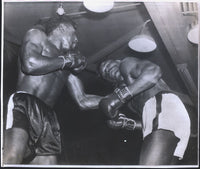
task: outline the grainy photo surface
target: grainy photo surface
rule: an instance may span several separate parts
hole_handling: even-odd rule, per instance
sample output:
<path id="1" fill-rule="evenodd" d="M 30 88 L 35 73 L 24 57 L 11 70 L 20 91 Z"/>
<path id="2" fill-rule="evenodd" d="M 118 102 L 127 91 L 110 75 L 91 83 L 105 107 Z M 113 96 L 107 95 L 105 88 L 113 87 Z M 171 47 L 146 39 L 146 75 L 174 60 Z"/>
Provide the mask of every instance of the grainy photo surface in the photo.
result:
<path id="1" fill-rule="evenodd" d="M 41 1 L 3 0 L 2 5 L 2 17 L 1 96 L 1 167 L 69 167 L 134 168 L 141 167 L 145 168 L 154 167 L 173 168 L 190 167 L 199 167 L 199 143 L 198 80 L 199 14 L 198 10 L 199 6 L 198 1 L 175 1 L 167 2 L 152 1 L 92 0 L 56 1 L 45 0 Z"/>

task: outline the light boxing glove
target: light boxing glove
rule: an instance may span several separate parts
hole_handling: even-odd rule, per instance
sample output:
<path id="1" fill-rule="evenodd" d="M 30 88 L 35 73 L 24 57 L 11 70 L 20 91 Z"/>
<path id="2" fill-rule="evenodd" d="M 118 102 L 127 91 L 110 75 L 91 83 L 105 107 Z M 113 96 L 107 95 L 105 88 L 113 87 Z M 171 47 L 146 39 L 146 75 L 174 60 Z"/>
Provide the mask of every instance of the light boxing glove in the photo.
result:
<path id="1" fill-rule="evenodd" d="M 72 50 L 74 51 L 70 51 L 65 55 L 58 56 L 58 57 L 63 59 L 63 64 L 61 68 L 62 69 L 67 69 L 77 73 L 81 72 L 86 66 L 87 65 L 86 60 L 86 58 L 82 55 L 81 55 L 80 51 L 76 50 Z"/>
<path id="2" fill-rule="evenodd" d="M 108 118 L 112 119 L 117 117 L 119 113 L 118 109 L 125 103 L 131 99 L 132 97 L 132 95 L 128 88 L 128 87 L 121 88 L 123 89 L 116 88 L 112 94 L 104 98 L 100 101 L 99 106 L 100 110 L 104 112 Z"/>
<path id="3" fill-rule="evenodd" d="M 119 113 L 119 115 L 116 119 L 108 120 L 107 123 L 108 127 L 114 129 L 124 129 L 128 130 L 133 131 L 136 129 L 142 129 L 142 125 L 140 121 L 132 120 L 134 119 L 128 118 L 124 115 L 126 114 Z"/>
<path id="4" fill-rule="evenodd" d="M 124 129 L 131 130 L 131 131 L 135 130 L 136 125 L 136 121 L 132 119 L 126 117 L 124 114 L 120 113 L 118 117 L 116 119 L 108 120 L 107 123 L 108 127 L 112 128 L 113 129 Z"/>

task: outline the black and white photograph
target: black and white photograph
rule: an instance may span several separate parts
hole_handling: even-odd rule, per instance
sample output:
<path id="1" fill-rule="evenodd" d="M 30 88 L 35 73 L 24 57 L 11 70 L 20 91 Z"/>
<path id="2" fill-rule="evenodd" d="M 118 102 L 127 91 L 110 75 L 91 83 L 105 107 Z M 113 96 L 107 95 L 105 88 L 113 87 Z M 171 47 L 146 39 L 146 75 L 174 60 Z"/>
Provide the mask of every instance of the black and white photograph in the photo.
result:
<path id="1" fill-rule="evenodd" d="M 83 168 L 199 168 L 199 162 L 199 57 L 200 53 L 199 48 L 200 37 L 199 30 L 199 13 L 200 3 L 196 1 L 184 1 L 115 0 L 2 0 L 1 47 L 1 167 L 66 168 L 76 167 Z"/>

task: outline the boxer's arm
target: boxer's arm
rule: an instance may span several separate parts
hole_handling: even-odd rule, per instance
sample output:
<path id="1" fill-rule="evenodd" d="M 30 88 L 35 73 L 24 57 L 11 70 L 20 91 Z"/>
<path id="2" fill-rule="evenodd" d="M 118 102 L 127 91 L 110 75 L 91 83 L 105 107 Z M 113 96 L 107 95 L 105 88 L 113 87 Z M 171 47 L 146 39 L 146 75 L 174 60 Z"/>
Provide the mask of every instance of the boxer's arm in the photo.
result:
<path id="1" fill-rule="evenodd" d="M 90 94 L 86 94 L 84 91 L 83 83 L 81 81 L 78 77 L 72 74 L 71 73 L 68 77 L 67 82 L 67 84 L 66 84 L 72 97 L 76 103 L 77 103 L 81 110 L 97 109 L 100 101 L 103 97 L 104 96 L 99 96 Z"/>
<path id="2" fill-rule="evenodd" d="M 128 87 L 130 91 L 133 96 L 139 94 L 139 93 L 144 91 L 154 86 L 158 81 L 161 78 L 162 74 L 159 66 L 152 64 L 147 63 L 146 65 L 145 63 L 141 69 L 141 73 L 137 79 L 133 82 L 134 83 L 128 86 Z"/>
<path id="3" fill-rule="evenodd" d="M 133 78 L 134 79 L 132 83 L 127 86 L 132 96 L 134 96 L 154 86 L 158 81 L 161 78 L 162 74 L 161 70 L 159 66 L 151 62 L 147 61 L 135 60 L 136 63 L 134 68 L 131 70 L 130 74 Z M 129 62 L 130 64 L 130 60 L 128 60 Z"/>
<path id="4" fill-rule="evenodd" d="M 42 32 L 38 30 L 30 30 L 25 36 L 24 41 L 22 47 L 22 52 L 20 56 L 21 64 L 21 68 L 24 73 L 32 75 L 41 75 L 45 74 L 58 70 L 62 67 L 63 63 L 63 59 L 62 58 L 54 57 L 47 57 L 42 55 L 42 48 L 40 44 L 46 37 L 46 35 Z"/>
<path id="5" fill-rule="evenodd" d="M 26 74 L 33 75 L 42 75 L 50 73 L 55 71 L 60 70 L 63 63 L 63 61 L 61 58 L 55 57 L 48 57 L 44 56 L 37 52 L 40 47 L 39 47 L 34 44 L 32 44 L 28 42 L 25 47 L 22 54 L 21 55 L 21 67 L 22 71 Z"/>
<path id="6" fill-rule="evenodd" d="M 127 59 L 119 65 L 121 66 L 119 67 L 124 66 L 124 68 L 129 69 L 128 74 L 128 76 L 126 71 L 126 76 L 131 79 L 131 78 L 134 80 L 129 80 L 125 87 L 115 89 L 115 92 L 113 93 L 108 97 L 101 100 L 99 106 L 100 108 L 107 116 L 108 117 L 112 119 L 116 117 L 117 117 L 119 108 L 125 103 L 127 102 L 133 97 L 141 92 L 142 92 L 156 84 L 161 77 L 161 73 L 160 69 L 157 65 L 151 64 L 151 62 L 146 61 L 142 61 L 135 59 Z M 128 78 L 124 76 L 124 79 Z"/>

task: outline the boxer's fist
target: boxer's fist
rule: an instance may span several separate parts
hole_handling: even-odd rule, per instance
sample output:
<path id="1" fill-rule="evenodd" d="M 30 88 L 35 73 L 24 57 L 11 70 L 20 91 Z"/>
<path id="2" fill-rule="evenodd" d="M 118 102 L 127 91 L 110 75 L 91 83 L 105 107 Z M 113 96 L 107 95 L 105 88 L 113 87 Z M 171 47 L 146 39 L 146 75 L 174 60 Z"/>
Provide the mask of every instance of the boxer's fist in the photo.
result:
<path id="1" fill-rule="evenodd" d="M 111 95 L 107 96 L 107 97 L 102 99 L 99 104 L 99 107 L 102 112 L 105 113 L 108 118 L 112 119 L 116 117 L 116 115 L 117 117 L 119 112 L 118 110 L 122 105 L 123 104 L 118 97 L 116 93 L 112 93 Z"/>
<path id="2" fill-rule="evenodd" d="M 102 110 L 107 116 L 108 117 L 112 119 L 116 117 L 119 113 L 118 114 L 118 110 L 121 106 L 132 98 L 131 92 L 129 91 L 128 87 L 123 87 L 122 89 L 116 88 L 114 92 L 110 95 L 104 98 L 100 101 L 99 106 L 100 110 Z"/>
<path id="3" fill-rule="evenodd" d="M 83 70 L 84 67 L 85 69 L 86 63 L 86 58 L 79 52 L 81 51 L 75 50 L 71 51 L 70 51 L 68 55 L 70 56 L 72 61 L 72 66 L 71 64 L 70 68 L 78 71 L 79 69 Z"/>
<path id="4" fill-rule="evenodd" d="M 58 56 L 63 59 L 63 62 L 62 69 L 68 69 L 73 70 L 78 73 L 79 72 L 83 70 L 86 66 L 86 58 L 82 55 L 81 54 L 78 50 L 72 50 L 74 51 L 69 51 L 66 55 Z"/>
<path id="5" fill-rule="evenodd" d="M 99 71 L 101 75 L 104 79 L 114 83 L 120 83 L 124 81 L 124 79 L 121 74 L 119 69 L 121 61 L 119 60 L 107 60 L 105 61 L 100 64 Z"/>
<path id="6" fill-rule="evenodd" d="M 82 62 L 80 66 L 72 69 L 72 73 L 77 74 L 79 73 L 86 68 L 87 64 L 86 60 L 82 60 Z"/>

